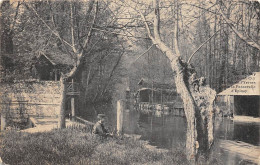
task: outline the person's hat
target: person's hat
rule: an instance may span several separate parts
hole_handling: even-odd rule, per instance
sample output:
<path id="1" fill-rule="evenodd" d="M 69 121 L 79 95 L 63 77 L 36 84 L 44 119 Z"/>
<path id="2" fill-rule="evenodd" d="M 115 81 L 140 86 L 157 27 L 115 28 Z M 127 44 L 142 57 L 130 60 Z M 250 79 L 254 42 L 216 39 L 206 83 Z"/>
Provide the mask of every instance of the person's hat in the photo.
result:
<path id="1" fill-rule="evenodd" d="M 97 118 L 99 119 L 104 118 L 105 118 L 105 114 L 98 114 Z"/>

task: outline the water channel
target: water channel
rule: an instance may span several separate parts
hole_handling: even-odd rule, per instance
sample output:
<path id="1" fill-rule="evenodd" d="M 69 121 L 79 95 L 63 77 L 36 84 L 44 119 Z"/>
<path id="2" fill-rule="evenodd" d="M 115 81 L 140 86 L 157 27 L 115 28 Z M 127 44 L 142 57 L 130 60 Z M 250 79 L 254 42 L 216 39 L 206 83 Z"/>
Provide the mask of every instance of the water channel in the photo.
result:
<path id="1" fill-rule="evenodd" d="M 124 123 L 123 127 L 126 134 L 134 134 L 141 135 L 141 139 L 149 142 L 149 144 L 153 145 L 159 148 L 172 149 L 178 147 L 184 147 L 186 138 L 186 121 L 185 117 L 175 116 L 171 114 L 164 115 L 160 112 L 141 112 L 134 110 L 126 110 L 124 113 Z M 238 142 L 239 141 L 247 143 L 256 146 L 260 146 L 260 124 L 254 123 L 238 123 L 226 118 L 220 118 L 215 121 L 215 140 L 214 155 L 219 155 L 218 158 L 220 157 L 225 164 L 239 164 L 247 160 L 244 160 L 234 153 L 231 153 L 220 148 L 218 142 L 220 140 L 230 140 Z M 106 114 L 107 118 L 107 125 L 112 131 L 116 126 L 116 110 L 115 106 L 109 105 L 103 105 L 96 107 L 87 107 L 85 112 L 81 112 L 80 116 L 89 121 L 96 122 L 97 120 L 96 118 L 97 114 L 102 113 Z"/>

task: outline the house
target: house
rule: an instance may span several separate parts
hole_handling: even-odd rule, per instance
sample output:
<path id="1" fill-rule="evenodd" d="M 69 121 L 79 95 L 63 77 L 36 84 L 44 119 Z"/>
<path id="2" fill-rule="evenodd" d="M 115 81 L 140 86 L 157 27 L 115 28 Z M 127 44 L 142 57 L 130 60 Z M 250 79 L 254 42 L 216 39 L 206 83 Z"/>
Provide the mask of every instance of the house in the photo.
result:
<path id="1" fill-rule="evenodd" d="M 160 89 L 164 89 L 167 90 L 165 89 L 173 90 L 171 89 L 176 89 L 175 85 L 173 84 L 164 83 L 152 81 L 150 81 L 146 79 L 142 78 L 138 83 L 139 88 L 147 88 Z"/>
<path id="2" fill-rule="evenodd" d="M 174 98 L 177 95 L 176 88 L 173 84 L 168 84 L 157 82 L 153 82 L 155 81 L 149 82 L 149 81 L 145 79 L 141 79 L 138 83 L 139 89 L 137 92 L 138 98 L 139 99 L 138 102 L 144 102 L 161 104 L 163 103 L 172 102 Z"/>
<path id="3" fill-rule="evenodd" d="M 241 116 L 259 118 L 260 116 L 260 72 L 255 72 L 251 74 L 253 75 L 248 76 L 237 83 L 236 83 L 229 88 L 225 90 L 218 94 L 218 99 L 217 99 L 219 103 L 222 103 L 222 107 L 225 106 L 227 110 L 232 115 L 236 118 Z"/>
<path id="4" fill-rule="evenodd" d="M 145 79 L 141 79 L 138 83 L 139 88 L 136 93 L 135 96 L 135 103 L 137 108 L 138 106 L 140 110 L 144 109 L 163 110 L 170 110 L 176 109 L 177 104 L 178 100 L 181 104 L 177 109 L 179 108 L 183 109 L 182 102 L 180 98 L 177 93 L 176 88 L 174 84 L 169 84 L 157 82 L 151 81 L 153 82 L 149 82 L 149 81 Z"/>
<path id="5" fill-rule="evenodd" d="M 69 55 L 65 54 L 53 54 L 40 52 L 39 55 L 34 58 L 34 62 L 31 68 L 31 71 L 34 78 L 37 78 L 41 80 L 52 80 L 57 81 L 60 79 L 61 73 L 62 72 L 66 72 L 73 68 L 73 61 L 71 57 Z"/>
<path id="6" fill-rule="evenodd" d="M 56 117 L 59 115 L 60 107 L 60 103 L 63 96 L 61 85 L 59 81 L 62 72 L 68 72 L 73 66 L 73 61 L 68 55 L 64 54 L 49 54 L 41 52 L 36 56 L 23 55 L 24 66 L 16 68 L 21 70 L 18 72 L 13 72 L 13 78 L 19 76 L 23 79 L 15 79 L 15 81 L 2 81 L 0 84 L 1 91 L 0 94 L 1 126 L 2 131 L 7 126 L 12 126 L 26 127 L 29 121 L 29 117 Z M 74 105 L 75 100 L 74 96 L 79 94 L 79 89 L 77 83 L 72 82 L 68 82 L 66 94 L 70 96 L 71 100 L 70 104 L 66 103 L 68 105 Z M 23 72 L 30 71 L 27 78 Z M 30 79 L 32 75 L 33 79 Z"/>

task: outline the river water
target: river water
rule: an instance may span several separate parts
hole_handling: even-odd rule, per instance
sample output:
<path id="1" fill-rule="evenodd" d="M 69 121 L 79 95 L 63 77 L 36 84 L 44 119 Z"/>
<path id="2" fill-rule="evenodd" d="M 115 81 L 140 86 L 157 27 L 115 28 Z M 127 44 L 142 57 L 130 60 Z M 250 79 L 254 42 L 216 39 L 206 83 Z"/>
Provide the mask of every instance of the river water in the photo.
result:
<path id="1" fill-rule="evenodd" d="M 124 123 L 123 125 L 124 133 L 129 134 L 134 134 L 141 135 L 141 139 L 149 142 L 149 144 L 153 145 L 159 148 L 172 149 L 178 147 L 184 147 L 186 138 L 186 121 L 185 117 L 177 116 L 170 114 L 165 115 L 160 112 L 141 112 L 134 110 L 124 110 Z M 240 141 L 257 146 L 260 146 L 260 125 L 252 123 L 238 123 L 226 118 L 222 118 L 215 121 L 215 141 L 224 140 Z M 86 108 L 85 112 L 81 112 L 80 116 L 89 121 L 96 122 L 97 120 L 96 118 L 97 114 L 102 113 L 106 114 L 107 118 L 107 126 L 111 131 L 116 128 L 116 110 L 115 106 L 109 105 L 104 105 L 96 107 L 90 106 Z M 238 164 L 244 161 L 237 155 L 223 150 L 218 146 L 218 143 L 215 143 L 215 150 L 214 154 L 218 154 L 224 164 Z"/>

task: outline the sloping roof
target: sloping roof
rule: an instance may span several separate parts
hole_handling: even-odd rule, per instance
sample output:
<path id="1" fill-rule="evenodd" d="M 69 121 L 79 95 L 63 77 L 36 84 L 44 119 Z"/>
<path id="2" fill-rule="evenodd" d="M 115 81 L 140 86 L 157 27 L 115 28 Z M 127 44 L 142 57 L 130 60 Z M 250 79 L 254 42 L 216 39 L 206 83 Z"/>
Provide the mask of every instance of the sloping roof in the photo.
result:
<path id="1" fill-rule="evenodd" d="M 138 85 L 141 85 L 142 87 L 151 88 L 153 87 L 155 89 L 174 89 L 176 88 L 175 85 L 171 84 L 168 84 L 159 82 L 149 81 L 146 79 L 142 78 L 138 83 Z"/>
<path id="2" fill-rule="evenodd" d="M 66 54 L 56 53 L 55 54 L 47 53 L 40 52 L 38 58 L 42 56 L 43 56 L 50 61 L 53 65 L 57 65 L 61 64 L 62 65 L 66 65 L 73 66 L 73 60 L 70 56 Z"/>
<path id="3" fill-rule="evenodd" d="M 254 72 L 253 74 L 249 76 L 244 79 L 243 79 L 237 83 L 233 85 L 229 88 L 225 90 L 218 94 L 219 95 L 260 95 L 260 72 Z"/>
<path id="4" fill-rule="evenodd" d="M 146 88 L 142 88 L 138 90 L 137 91 L 137 92 L 144 91 L 150 91 L 159 92 L 163 91 L 165 93 L 171 94 L 172 93 L 176 93 L 177 92 L 175 88 L 173 89 L 160 89 L 156 88 L 158 89 Z"/>

